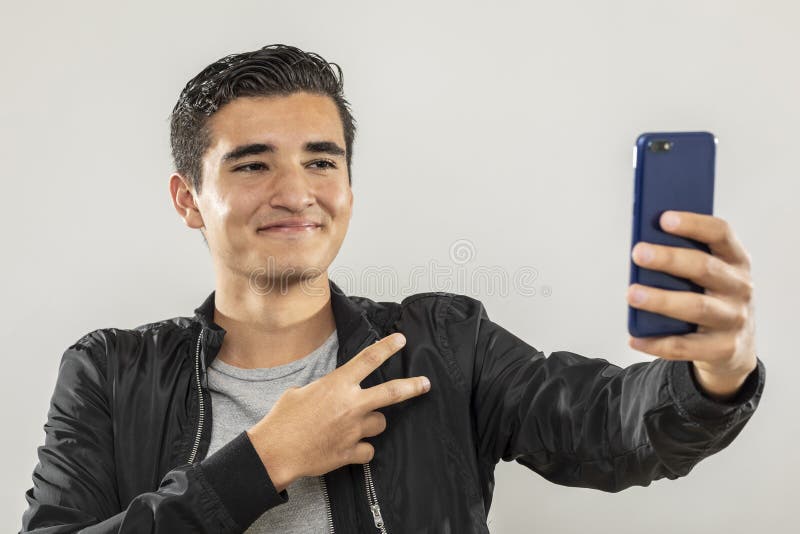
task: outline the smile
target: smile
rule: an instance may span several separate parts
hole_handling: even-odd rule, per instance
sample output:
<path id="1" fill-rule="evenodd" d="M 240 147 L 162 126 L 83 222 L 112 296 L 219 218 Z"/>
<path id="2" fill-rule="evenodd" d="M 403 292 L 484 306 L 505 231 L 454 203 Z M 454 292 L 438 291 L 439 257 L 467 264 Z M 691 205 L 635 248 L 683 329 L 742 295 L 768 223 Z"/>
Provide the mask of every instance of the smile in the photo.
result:
<path id="1" fill-rule="evenodd" d="M 277 236 L 299 236 L 310 235 L 321 229 L 321 226 L 313 225 L 296 225 L 292 226 L 273 226 L 258 230 L 258 234 Z"/>

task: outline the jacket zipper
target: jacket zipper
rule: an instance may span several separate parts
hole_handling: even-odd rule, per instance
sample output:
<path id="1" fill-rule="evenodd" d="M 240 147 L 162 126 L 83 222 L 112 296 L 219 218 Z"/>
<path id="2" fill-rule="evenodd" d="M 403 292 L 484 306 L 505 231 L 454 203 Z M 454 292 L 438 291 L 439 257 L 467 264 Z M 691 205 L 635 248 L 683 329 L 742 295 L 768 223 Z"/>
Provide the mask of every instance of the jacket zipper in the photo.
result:
<path id="1" fill-rule="evenodd" d="M 381 534 L 388 534 L 381 513 L 380 508 L 375 491 L 369 462 L 363 465 L 365 477 L 365 486 L 367 489 L 368 503 L 373 516 L 376 528 L 380 530 Z M 320 478 L 323 493 L 328 513 L 328 530 L 330 534 L 334 534 L 334 530 L 333 521 L 325 476 L 323 474 Z"/>
<path id="2" fill-rule="evenodd" d="M 371 471 L 370 464 L 369 462 L 363 465 L 368 501 L 373 517 L 376 528 L 380 530 L 381 534 L 388 534 L 382 517 L 380 508 L 374 486 Z"/>
<path id="3" fill-rule="evenodd" d="M 334 526 L 331 508 L 329 497 L 327 489 L 327 485 L 324 473 L 320 478 L 324 499 L 326 504 L 326 508 L 328 515 L 328 530 L 329 534 L 334 534 Z"/>
<path id="4" fill-rule="evenodd" d="M 202 384 L 200 376 L 200 352 L 203 329 L 202 327 L 196 343 L 195 366 L 195 374 L 198 397 L 199 414 L 197 429 L 193 446 L 188 462 L 190 464 L 194 463 L 199 448 L 204 422 L 204 414 L 205 410 L 202 389 Z M 363 467 L 368 504 L 373 517 L 376 528 L 380 530 L 381 534 L 388 534 L 383 520 L 372 477 L 370 464 L 368 461 Z M 323 474 L 320 478 L 325 502 L 328 513 L 328 524 L 330 534 L 334 534 L 334 526 L 329 496 L 325 477 Z"/>
<path id="5" fill-rule="evenodd" d="M 197 430 L 192 450 L 188 460 L 189 464 L 193 464 L 198 451 L 204 423 L 204 415 L 205 409 L 200 377 L 200 352 L 203 329 L 203 327 L 197 339 L 195 361 L 195 375 L 198 395 L 199 409 L 199 414 Z"/>
<path id="6" fill-rule="evenodd" d="M 371 470 L 370 462 L 362 464 L 365 480 L 365 486 L 369 508 L 372 514 L 375 526 L 382 534 L 388 534 L 382 515 L 374 485 Z M 372 335 L 367 337 L 366 344 L 373 340 L 377 340 L 378 334 L 373 330 L 371 330 Z M 367 345 L 362 345 L 356 352 L 360 352 Z"/>

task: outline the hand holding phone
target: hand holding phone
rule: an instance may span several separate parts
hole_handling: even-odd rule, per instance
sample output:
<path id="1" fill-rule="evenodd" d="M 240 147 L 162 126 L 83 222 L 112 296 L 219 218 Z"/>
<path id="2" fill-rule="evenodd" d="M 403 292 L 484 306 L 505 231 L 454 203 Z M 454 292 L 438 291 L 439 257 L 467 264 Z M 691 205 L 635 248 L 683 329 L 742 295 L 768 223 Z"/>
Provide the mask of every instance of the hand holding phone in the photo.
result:
<path id="1" fill-rule="evenodd" d="M 713 202 L 715 138 L 707 132 L 644 134 L 638 138 L 635 155 L 636 179 L 632 246 L 637 254 L 631 257 L 631 286 L 628 291 L 630 347 L 664 359 L 690 361 L 696 383 L 706 395 L 718 401 L 728 401 L 744 389 L 748 395 L 763 381 L 763 375 L 755 371 L 757 367 L 750 256 L 727 221 L 711 214 Z M 641 290 L 644 300 L 636 301 L 634 295 Z M 749 377 L 749 390 L 743 386 Z M 645 257 L 641 252 L 650 252 L 650 258 Z"/>

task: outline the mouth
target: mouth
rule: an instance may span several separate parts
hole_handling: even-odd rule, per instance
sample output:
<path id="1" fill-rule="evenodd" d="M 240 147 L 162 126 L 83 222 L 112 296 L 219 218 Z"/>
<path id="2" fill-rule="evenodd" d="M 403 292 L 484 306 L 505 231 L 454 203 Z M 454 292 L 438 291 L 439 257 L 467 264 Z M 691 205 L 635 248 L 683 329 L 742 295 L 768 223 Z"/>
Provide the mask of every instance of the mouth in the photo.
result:
<path id="1" fill-rule="evenodd" d="M 311 235 L 320 229 L 322 225 L 310 224 L 303 224 L 301 225 L 275 225 L 259 229 L 257 233 L 268 235 L 285 235 L 294 236 Z"/>

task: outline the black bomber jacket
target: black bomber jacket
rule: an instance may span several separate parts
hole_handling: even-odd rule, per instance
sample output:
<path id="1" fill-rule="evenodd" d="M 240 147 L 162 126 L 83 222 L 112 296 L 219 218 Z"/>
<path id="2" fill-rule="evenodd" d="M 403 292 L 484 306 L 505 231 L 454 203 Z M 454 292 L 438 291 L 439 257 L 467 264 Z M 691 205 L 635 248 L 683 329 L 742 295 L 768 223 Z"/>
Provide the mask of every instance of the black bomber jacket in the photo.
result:
<path id="1" fill-rule="evenodd" d="M 331 533 L 488 533 L 486 519 L 491 504 L 496 462 L 514 460 L 554 483 L 617 492 L 633 485 L 645 486 L 660 478 L 673 479 L 687 475 L 699 461 L 723 449 L 737 436 L 756 409 L 764 387 L 765 369 L 761 359 L 734 400 L 722 403 L 705 396 L 694 379 L 690 362 L 658 359 L 621 368 L 601 358 L 588 358 L 565 350 L 547 356 L 491 320 L 479 299 L 447 292 L 418 293 L 396 303 L 346 295 L 329 280 L 339 344 L 337 368 L 374 341 L 400 330 L 408 343 L 360 383 L 365 388 L 397 378 L 426 375 L 433 385 L 428 393 L 381 409 L 388 423 L 384 433 L 365 439 L 375 447 L 375 457 L 365 465 L 345 465 L 322 476 Z M 129 329 L 105 328 L 90 332 L 64 351 L 45 427 L 45 443 L 40 448 L 20 532 L 221 533 L 242 532 L 267 509 L 288 502 L 288 491 L 277 492 L 245 432 L 211 455 L 207 455 L 213 412 L 205 372 L 221 345 L 226 331 L 213 322 L 214 291 L 191 317 L 178 317 Z"/>

